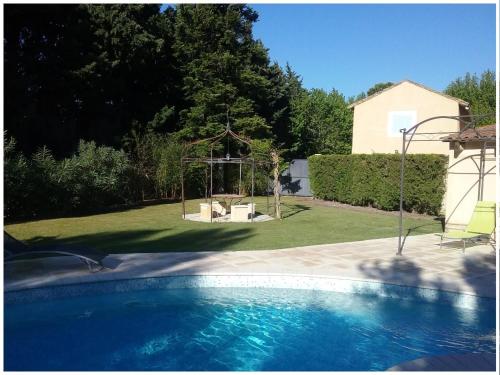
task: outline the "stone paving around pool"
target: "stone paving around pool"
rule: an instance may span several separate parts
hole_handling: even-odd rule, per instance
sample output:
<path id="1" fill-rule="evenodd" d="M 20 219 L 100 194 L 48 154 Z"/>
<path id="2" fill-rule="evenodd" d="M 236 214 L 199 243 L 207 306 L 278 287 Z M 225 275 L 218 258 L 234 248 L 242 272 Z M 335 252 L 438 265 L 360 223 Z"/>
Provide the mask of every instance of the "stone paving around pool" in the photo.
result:
<path id="1" fill-rule="evenodd" d="M 115 269 L 107 269 L 94 273 L 89 273 L 85 265 L 75 258 L 65 257 L 56 257 L 8 263 L 4 267 L 4 290 L 8 291 L 47 286 L 124 279 L 181 275 L 206 275 L 271 274 L 326 276 L 357 280 L 371 280 L 399 285 L 424 287 L 489 297 L 494 297 L 496 292 L 496 251 L 490 244 L 470 245 L 463 254 L 460 242 L 448 242 L 439 250 L 439 237 L 433 234 L 407 237 L 402 257 L 395 255 L 398 238 L 388 238 L 347 243 L 329 244 L 274 250 L 244 251 L 220 251 L 114 254 L 108 256 L 105 261 L 115 265 Z"/>

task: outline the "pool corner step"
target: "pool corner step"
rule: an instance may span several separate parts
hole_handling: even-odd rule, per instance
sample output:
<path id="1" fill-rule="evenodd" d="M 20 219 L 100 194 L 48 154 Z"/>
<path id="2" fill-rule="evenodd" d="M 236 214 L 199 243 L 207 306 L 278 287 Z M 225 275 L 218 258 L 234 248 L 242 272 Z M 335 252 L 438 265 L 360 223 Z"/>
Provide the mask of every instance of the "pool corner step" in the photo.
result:
<path id="1" fill-rule="evenodd" d="M 421 358 L 399 364 L 388 369 L 385 371 L 496 371 L 496 355 L 492 353 L 471 353 L 467 354 L 462 354 L 446 355 Z"/>

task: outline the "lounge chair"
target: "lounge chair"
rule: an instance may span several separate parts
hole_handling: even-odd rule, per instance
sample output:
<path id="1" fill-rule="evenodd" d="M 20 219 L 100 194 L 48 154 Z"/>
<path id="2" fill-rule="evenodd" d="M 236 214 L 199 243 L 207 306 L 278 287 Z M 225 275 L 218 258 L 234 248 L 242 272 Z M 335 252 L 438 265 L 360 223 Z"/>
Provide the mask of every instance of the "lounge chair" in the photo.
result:
<path id="1" fill-rule="evenodd" d="M 487 201 L 478 201 L 472 215 L 471 219 L 465 230 L 462 231 L 458 230 L 454 230 L 440 235 L 441 237 L 440 250 L 442 246 L 443 238 L 449 239 L 462 240 L 463 244 L 463 252 L 465 252 L 465 245 L 467 241 L 478 240 L 482 238 L 489 238 L 495 229 L 495 202 Z"/>
<path id="2" fill-rule="evenodd" d="M 90 272 L 98 271 L 104 268 L 112 268 L 103 264 L 102 260 L 108 255 L 93 250 L 81 249 L 75 249 L 64 246 L 57 245 L 53 246 L 32 246 L 28 245 L 23 242 L 16 239 L 4 231 L 4 262 L 12 261 L 24 257 L 32 255 L 53 254 L 72 256 L 77 258 L 87 265 Z M 95 267 L 99 267 L 99 269 L 95 269 Z"/>

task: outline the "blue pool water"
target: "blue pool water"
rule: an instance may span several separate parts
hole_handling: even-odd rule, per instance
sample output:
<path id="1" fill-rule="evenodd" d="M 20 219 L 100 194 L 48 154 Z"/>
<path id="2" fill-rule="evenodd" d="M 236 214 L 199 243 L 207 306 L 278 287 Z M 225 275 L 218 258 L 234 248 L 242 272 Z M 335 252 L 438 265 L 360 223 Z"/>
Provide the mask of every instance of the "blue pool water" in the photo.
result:
<path id="1" fill-rule="evenodd" d="M 190 289 L 171 289 L 116 293 L 91 297 L 74 297 L 49 301 L 5 305 L 4 356 L 5 370 L 268 370 L 384 370 L 401 362 L 431 355 L 495 351 L 495 312 L 493 304 L 481 305 L 475 310 L 415 301 L 330 292 L 251 288 L 194 288 Z"/>

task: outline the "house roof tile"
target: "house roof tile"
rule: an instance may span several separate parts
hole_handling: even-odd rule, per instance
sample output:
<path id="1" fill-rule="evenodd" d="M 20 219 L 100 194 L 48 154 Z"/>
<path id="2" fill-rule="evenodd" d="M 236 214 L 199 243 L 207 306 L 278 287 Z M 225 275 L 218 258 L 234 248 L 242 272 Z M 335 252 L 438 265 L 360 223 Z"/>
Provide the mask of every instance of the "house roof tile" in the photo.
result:
<path id="1" fill-rule="evenodd" d="M 496 138 L 496 124 L 491 124 L 493 125 L 488 125 L 476 128 L 472 128 L 464 130 L 460 133 L 450 134 L 448 136 L 440 138 L 442 141 L 447 142 L 457 141 L 462 142 L 467 142 L 481 140 L 488 140 Z"/>

